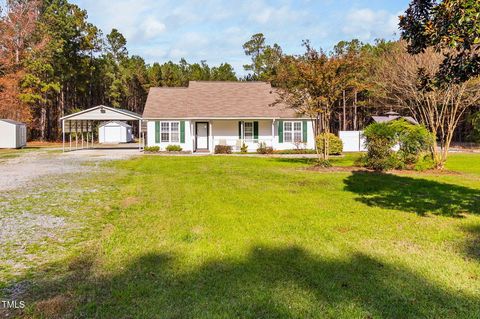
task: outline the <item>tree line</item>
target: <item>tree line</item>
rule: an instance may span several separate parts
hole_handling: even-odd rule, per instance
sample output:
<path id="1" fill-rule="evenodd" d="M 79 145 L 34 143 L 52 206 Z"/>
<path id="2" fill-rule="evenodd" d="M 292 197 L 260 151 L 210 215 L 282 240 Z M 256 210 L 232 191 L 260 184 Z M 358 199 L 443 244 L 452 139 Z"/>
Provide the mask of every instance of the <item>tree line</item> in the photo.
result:
<path id="1" fill-rule="evenodd" d="M 148 89 L 154 86 L 186 86 L 190 80 L 267 81 L 277 88 L 280 94 L 276 103 L 284 103 L 312 119 L 316 135 L 343 130 L 362 130 L 369 122 L 371 115 L 394 111 L 414 117 L 428 128 L 437 139 L 432 151 L 439 167 L 443 166 L 451 143 L 456 138 L 480 142 L 480 82 L 478 76 L 480 68 L 480 3 L 476 1 L 413 1 L 400 20 L 401 36 L 397 41 L 376 40 L 372 45 L 358 40 L 340 41 L 330 50 L 317 49 L 307 40 L 303 41 L 304 53 L 295 55 L 285 53 L 278 44 L 269 44 L 262 33 L 254 34 L 243 46 L 244 52 L 252 61 L 243 67 L 248 74 L 240 80 L 227 62 L 211 68 L 205 61 L 190 64 L 186 61 L 146 64 L 142 57 L 128 54 L 126 38 L 115 28 L 105 35 L 94 25 L 87 21 L 87 12 L 65 0 L 7 0 L 0 14 L 0 116 L 28 122 L 32 139 L 53 140 L 58 139 L 60 131 L 58 119 L 65 114 L 100 104 L 123 108 L 142 113 Z M 328 159 L 328 140 L 324 149 L 323 159 Z"/>
<path id="2" fill-rule="evenodd" d="M 252 72 L 251 79 L 270 81 L 280 93 L 276 103 L 286 104 L 298 113 L 311 118 L 316 136 L 323 136 L 320 160 L 327 164 L 329 153 L 329 133 L 333 131 L 363 129 L 372 115 L 393 111 L 413 117 L 427 128 L 435 138 L 431 148 L 432 158 L 437 168 L 443 168 L 455 134 L 467 128 L 465 136 L 473 141 L 478 138 L 480 111 L 480 79 L 477 64 L 480 50 L 480 31 L 465 32 L 450 16 L 440 10 L 454 10 L 449 6 L 428 7 L 431 11 L 429 16 L 437 23 L 451 26 L 453 39 L 449 42 L 442 43 L 449 34 L 442 34 L 442 40 L 435 43 L 413 40 L 416 36 L 422 38 L 421 32 L 432 33 L 431 28 L 418 29 L 419 22 L 405 22 L 409 20 L 416 21 L 414 12 L 423 12 L 425 8 L 421 9 L 415 8 L 422 2 L 413 2 L 400 21 L 404 31 L 400 40 L 394 41 L 377 40 L 375 44 L 364 44 L 357 40 L 339 42 L 331 51 L 314 48 L 309 40 L 303 41 L 304 53 L 299 55 L 284 54 L 278 44 L 268 45 L 263 34 L 255 34 L 244 46 L 245 53 L 251 57 L 252 63 L 244 67 Z M 480 17 L 480 2 L 463 13 L 466 17 Z M 465 28 L 475 28 L 479 25 L 471 20 Z M 421 20 L 426 26 L 430 25 L 429 21 Z M 456 27 L 464 32 L 453 32 Z M 458 49 L 452 46 L 452 42 L 458 45 Z M 456 19 L 462 19 L 462 15 L 457 15 Z M 458 38 L 461 33 L 465 38 Z"/>
<path id="3" fill-rule="evenodd" d="M 211 67 L 204 61 L 197 63 L 188 63 L 184 58 L 177 63 L 172 62 L 147 64 L 142 57 L 128 54 L 126 38 L 115 28 L 105 35 L 100 29 L 87 21 L 87 12 L 66 0 L 7 0 L 0 10 L 0 118 L 10 118 L 28 123 L 30 138 L 44 140 L 58 140 L 60 132 L 59 118 L 74 111 L 101 104 L 128 109 L 135 112 L 142 113 L 149 87 L 155 86 L 186 86 L 189 80 L 218 80 L 233 81 L 237 80 L 233 67 L 227 63 Z"/>

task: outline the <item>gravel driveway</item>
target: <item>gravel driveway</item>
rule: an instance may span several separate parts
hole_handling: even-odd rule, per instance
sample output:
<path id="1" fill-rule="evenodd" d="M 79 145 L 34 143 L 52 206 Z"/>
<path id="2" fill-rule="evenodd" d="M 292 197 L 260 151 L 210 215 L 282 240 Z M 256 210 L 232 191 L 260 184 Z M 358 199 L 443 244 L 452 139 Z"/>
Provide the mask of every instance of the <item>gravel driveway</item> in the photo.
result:
<path id="1" fill-rule="evenodd" d="M 113 150 L 100 150 L 85 150 L 62 153 L 54 150 L 49 150 L 26 152 L 17 157 L 9 159 L 0 163 L 0 192 L 28 186 L 34 186 L 40 177 L 51 175 L 60 175 L 70 173 L 77 173 L 86 172 L 91 168 L 82 164 L 89 162 L 97 163 L 102 161 L 124 159 L 141 154 L 136 150 L 125 149 Z"/>
<path id="2" fill-rule="evenodd" d="M 8 288 L 0 292 L 0 301 L 3 295 L 9 298 L 13 297 L 11 291 L 17 291 L 16 286 L 29 287 L 24 281 L 17 282 L 23 275 L 45 263 L 60 259 L 63 255 L 68 253 L 69 248 L 84 228 L 86 216 L 83 211 L 82 197 L 102 191 L 109 187 L 105 185 L 95 185 L 88 187 L 79 186 L 76 182 L 87 176 L 109 172 L 110 168 L 105 168 L 98 164 L 105 161 L 125 159 L 142 154 L 135 150 L 86 150 L 63 153 L 57 150 L 40 150 L 20 152 L 18 157 L 2 159 L 0 163 L 0 248 L 0 287 L 5 284 Z"/>

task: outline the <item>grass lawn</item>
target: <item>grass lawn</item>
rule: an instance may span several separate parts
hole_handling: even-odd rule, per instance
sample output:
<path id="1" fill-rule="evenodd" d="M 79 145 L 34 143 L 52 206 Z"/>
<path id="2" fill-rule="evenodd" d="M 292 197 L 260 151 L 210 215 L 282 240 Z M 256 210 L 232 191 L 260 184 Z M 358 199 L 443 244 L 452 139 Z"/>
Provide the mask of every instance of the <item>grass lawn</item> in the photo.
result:
<path id="1" fill-rule="evenodd" d="M 448 168 L 456 172 L 438 174 L 423 173 L 382 174 L 362 172 L 317 172 L 306 169 L 310 166 L 304 160 L 236 157 L 167 157 L 147 156 L 111 164 L 118 173 L 93 178 L 81 185 L 88 188 L 88 183 L 108 186 L 108 193 L 99 194 L 94 223 L 100 225 L 80 251 L 72 252 L 68 258 L 53 262 L 24 277 L 35 282 L 27 303 L 26 317 L 53 317 L 59 314 L 87 318 L 480 318 L 480 155 L 458 154 L 451 157 Z M 346 166 L 353 162 L 355 155 L 333 160 L 335 165 Z M 91 207 L 93 198 L 90 194 L 85 200 Z"/>

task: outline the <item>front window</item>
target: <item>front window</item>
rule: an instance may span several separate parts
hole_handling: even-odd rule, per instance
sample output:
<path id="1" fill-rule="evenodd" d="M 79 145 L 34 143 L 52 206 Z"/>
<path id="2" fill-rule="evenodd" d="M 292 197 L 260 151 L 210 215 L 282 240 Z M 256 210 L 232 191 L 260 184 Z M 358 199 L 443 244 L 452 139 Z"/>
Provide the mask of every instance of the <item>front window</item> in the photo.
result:
<path id="1" fill-rule="evenodd" d="M 253 122 L 244 122 L 244 139 L 247 140 L 253 140 L 254 136 Z"/>
<path id="2" fill-rule="evenodd" d="M 173 122 L 171 123 L 170 142 L 177 143 L 180 141 L 179 134 L 179 122 Z"/>
<path id="3" fill-rule="evenodd" d="M 302 142 L 302 122 L 298 121 L 293 122 L 291 121 L 286 121 L 288 122 L 284 122 L 284 141 L 287 142 L 293 142 L 297 143 L 298 142 Z"/>
<path id="4" fill-rule="evenodd" d="M 161 142 L 164 143 L 172 142 L 173 143 L 178 143 L 180 139 L 179 138 L 179 122 L 161 122 Z"/>

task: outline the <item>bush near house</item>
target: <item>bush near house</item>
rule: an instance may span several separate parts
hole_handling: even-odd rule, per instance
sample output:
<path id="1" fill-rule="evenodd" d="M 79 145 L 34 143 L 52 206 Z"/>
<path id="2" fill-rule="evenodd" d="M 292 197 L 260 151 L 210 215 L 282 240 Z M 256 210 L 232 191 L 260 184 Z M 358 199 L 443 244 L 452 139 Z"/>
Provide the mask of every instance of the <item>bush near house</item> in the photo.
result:
<path id="1" fill-rule="evenodd" d="M 170 152 L 178 152 L 182 151 L 182 147 L 179 145 L 168 145 L 166 148 L 167 151 Z"/>
<path id="2" fill-rule="evenodd" d="M 429 161 L 425 158 L 426 152 L 432 144 L 432 136 L 425 127 L 411 124 L 403 120 L 386 123 L 374 123 L 365 128 L 364 135 L 366 139 L 367 154 L 359 160 L 362 165 L 375 170 L 381 171 L 393 169 L 415 168 L 422 169 L 427 169 Z M 398 146 L 398 151 L 393 150 Z"/>
<path id="3" fill-rule="evenodd" d="M 316 154 L 316 150 L 312 149 L 290 149 L 286 150 L 275 150 L 274 153 L 277 154 L 312 154 Z"/>
<path id="4" fill-rule="evenodd" d="M 273 153 L 273 149 L 274 148 L 267 146 L 265 142 L 261 142 L 260 141 L 259 146 L 257 149 L 257 153 L 260 154 L 271 154 Z"/>
<path id="5" fill-rule="evenodd" d="M 248 146 L 244 143 L 242 143 L 242 145 L 240 149 L 240 150 L 242 154 L 246 154 L 248 151 Z"/>
<path id="6" fill-rule="evenodd" d="M 337 136 L 335 134 L 329 133 L 327 135 L 328 136 L 329 144 L 329 155 L 338 155 L 342 153 L 343 149 L 343 143 L 341 139 Z M 317 147 L 320 153 L 324 153 L 326 135 L 325 134 L 326 133 L 321 133 L 316 137 L 316 141 Z"/>
<path id="7" fill-rule="evenodd" d="M 216 145 L 214 150 L 215 154 L 231 154 L 232 152 L 232 147 L 227 145 Z"/>
<path id="8" fill-rule="evenodd" d="M 158 152 L 160 151 L 160 147 L 158 146 L 146 146 L 145 148 L 144 146 L 144 151 L 147 152 Z"/>

